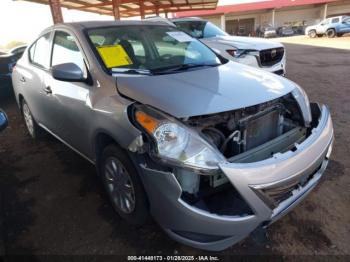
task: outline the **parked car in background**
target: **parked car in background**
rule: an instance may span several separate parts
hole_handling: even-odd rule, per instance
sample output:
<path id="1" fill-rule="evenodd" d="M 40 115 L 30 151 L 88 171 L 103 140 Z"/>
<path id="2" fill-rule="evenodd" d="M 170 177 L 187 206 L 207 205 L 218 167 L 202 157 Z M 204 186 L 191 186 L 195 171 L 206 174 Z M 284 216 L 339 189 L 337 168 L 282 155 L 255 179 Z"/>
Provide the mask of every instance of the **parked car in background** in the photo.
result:
<path id="1" fill-rule="evenodd" d="M 27 45 L 21 45 L 16 47 L 15 47 L 10 50 L 9 53 L 11 55 L 16 59 L 18 60 L 23 54 L 25 50 L 27 47 Z"/>
<path id="2" fill-rule="evenodd" d="M 342 36 L 343 34 L 350 33 L 350 16 L 336 16 L 338 17 L 334 17 L 328 18 L 322 21 L 318 24 L 317 25 L 309 26 L 305 29 L 305 34 L 312 38 L 313 38 L 325 35 L 330 38 L 332 38 L 336 36 Z"/>
<path id="3" fill-rule="evenodd" d="M 284 215 L 294 207 L 318 184 L 327 165 L 332 148 L 333 134 L 332 120 L 327 106 L 310 102 L 304 90 L 292 81 L 258 69 L 233 62 L 218 55 L 201 42 L 173 26 L 162 23 L 139 21 L 102 21 L 65 24 L 58 24 L 45 30 L 17 63 L 12 76 L 16 98 L 30 135 L 34 138 L 38 138 L 43 128 L 95 165 L 116 212 L 129 223 L 140 224 L 148 220 L 150 213 L 166 232 L 176 240 L 194 247 L 210 250 L 222 250 L 241 240 L 253 232 L 269 225 Z"/>
<path id="4" fill-rule="evenodd" d="M 295 35 L 304 35 L 305 33 L 305 31 L 306 25 L 295 25 L 297 26 L 292 26 L 292 28 L 294 32 Z"/>
<path id="5" fill-rule="evenodd" d="M 6 128 L 8 124 L 8 120 L 6 115 L 5 112 L 0 109 L 0 132 L 1 132 Z"/>
<path id="6" fill-rule="evenodd" d="M 291 36 L 294 35 L 295 32 L 294 31 L 292 28 L 293 27 L 281 26 L 283 27 L 279 27 L 277 30 L 277 35 L 283 37 L 287 36 Z"/>
<path id="7" fill-rule="evenodd" d="M 262 69 L 280 75 L 285 75 L 286 71 L 286 55 L 284 46 L 280 43 L 253 37 L 231 36 L 210 22 L 199 18 L 179 18 L 171 20 L 177 27 L 198 39 L 211 48 L 217 53 L 230 60 Z"/>
<path id="8" fill-rule="evenodd" d="M 260 36 L 266 38 L 272 38 L 277 36 L 277 32 L 275 28 L 271 26 L 267 26 L 265 27 L 261 27 L 260 31 Z"/>
<path id="9" fill-rule="evenodd" d="M 26 46 L 20 46 L 11 50 L 7 53 L 2 55 L 0 55 L 0 93 L 9 92 L 7 91 L 11 90 L 12 82 L 11 78 L 12 70 L 15 65 L 17 61 L 22 55 L 24 51 L 26 48 Z"/>

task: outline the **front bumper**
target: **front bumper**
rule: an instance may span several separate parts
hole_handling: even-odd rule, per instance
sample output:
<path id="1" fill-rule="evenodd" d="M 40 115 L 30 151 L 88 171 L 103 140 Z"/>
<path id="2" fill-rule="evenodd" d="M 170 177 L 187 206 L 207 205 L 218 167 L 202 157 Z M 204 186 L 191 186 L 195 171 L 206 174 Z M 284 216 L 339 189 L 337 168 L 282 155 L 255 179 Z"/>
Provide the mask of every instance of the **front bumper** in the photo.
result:
<path id="1" fill-rule="evenodd" d="M 141 176 L 151 204 L 151 212 L 155 219 L 165 230 L 169 235 L 178 241 L 194 247 L 209 250 L 223 250 L 246 237 L 259 226 L 267 226 L 288 212 L 306 196 L 318 183 L 327 165 L 333 141 L 333 128 L 329 110 L 324 105 L 320 109 L 319 125 L 313 129 L 309 137 L 303 142 L 295 146 L 293 150 L 283 153 L 276 154 L 271 158 L 253 163 L 231 163 L 227 162 L 220 165 L 221 169 L 249 206 L 254 213 L 240 216 L 227 216 L 214 214 L 190 205 L 181 199 L 182 190 L 173 173 L 160 171 L 143 166 Z M 295 185 L 288 198 L 276 204 L 268 194 L 269 191 L 291 185 Z M 304 181 L 302 185 L 294 182 Z"/>

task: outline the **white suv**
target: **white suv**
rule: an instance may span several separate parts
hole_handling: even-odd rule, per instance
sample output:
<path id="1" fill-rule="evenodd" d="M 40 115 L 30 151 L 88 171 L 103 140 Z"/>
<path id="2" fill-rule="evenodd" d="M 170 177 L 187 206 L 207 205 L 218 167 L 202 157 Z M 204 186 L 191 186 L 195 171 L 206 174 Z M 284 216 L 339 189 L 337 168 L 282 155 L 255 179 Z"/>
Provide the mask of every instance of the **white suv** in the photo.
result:
<path id="1" fill-rule="evenodd" d="M 283 45 L 277 42 L 253 37 L 231 36 L 210 22 L 197 17 L 192 17 L 188 18 L 180 18 L 171 20 L 176 26 L 201 41 L 222 56 L 230 60 L 263 69 L 267 71 L 281 75 L 285 75 L 286 71 L 285 64 L 286 66 L 286 58 L 285 49 Z"/>

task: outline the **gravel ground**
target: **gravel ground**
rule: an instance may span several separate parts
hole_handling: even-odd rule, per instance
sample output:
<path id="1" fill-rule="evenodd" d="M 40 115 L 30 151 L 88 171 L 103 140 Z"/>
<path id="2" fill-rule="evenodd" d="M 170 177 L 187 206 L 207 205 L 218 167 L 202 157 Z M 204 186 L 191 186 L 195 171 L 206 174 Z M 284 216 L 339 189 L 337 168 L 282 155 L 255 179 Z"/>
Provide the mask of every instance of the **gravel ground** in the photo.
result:
<path id="1" fill-rule="evenodd" d="M 137 228 L 128 225 L 115 215 L 103 192 L 101 184 L 95 175 L 94 167 L 53 138 L 49 137 L 39 142 L 34 142 L 27 134 L 22 120 L 13 99 L 9 98 L 2 98 L 0 105 L 8 114 L 10 121 L 9 129 L 0 134 L 0 161 L 1 213 L 3 225 L 4 254 L 121 254 L 125 255 L 146 254 L 150 255 L 167 254 L 203 254 L 204 252 L 181 245 L 168 238 L 157 225 L 153 224 Z M 350 166 L 350 135 L 349 131 L 350 117 L 350 51 L 287 44 L 288 59 L 288 77 L 303 86 L 309 94 L 311 100 L 328 104 L 332 112 L 336 138 L 332 159 L 320 185 L 293 211 L 270 227 L 267 232 L 267 239 L 258 241 L 249 238 L 222 252 L 209 254 L 259 254 L 305 255 L 322 254 L 350 254 L 350 179 L 348 175 Z"/>
<path id="2" fill-rule="evenodd" d="M 322 47 L 334 48 L 339 49 L 345 49 L 350 50 L 350 34 L 347 34 L 341 37 L 331 38 L 323 37 L 311 38 L 305 35 L 288 37 L 276 38 L 272 39 L 272 40 L 284 43 L 294 44 L 307 45 Z"/>

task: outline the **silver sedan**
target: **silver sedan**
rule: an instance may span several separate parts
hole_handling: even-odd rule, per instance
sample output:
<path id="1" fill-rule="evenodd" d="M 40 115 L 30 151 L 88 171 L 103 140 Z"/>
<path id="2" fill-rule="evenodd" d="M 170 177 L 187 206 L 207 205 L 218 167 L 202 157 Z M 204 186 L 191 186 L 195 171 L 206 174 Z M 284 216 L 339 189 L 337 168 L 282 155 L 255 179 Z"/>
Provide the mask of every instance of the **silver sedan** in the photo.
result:
<path id="1" fill-rule="evenodd" d="M 310 103 L 306 94 L 301 87 L 285 78 L 251 67 L 230 61 L 216 54 L 199 41 L 172 26 L 150 22 L 90 22 L 56 25 L 45 30 L 28 48 L 13 70 L 13 84 L 16 97 L 30 135 L 38 140 L 45 130 L 95 165 L 116 212 L 127 221 L 134 224 L 146 223 L 151 215 L 171 237 L 190 246 L 210 250 L 222 250 L 245 238 L 255 230 L 266 227 L 288 212 L 304 198 L 318 183 L 326 167 L 332 149 L 333 129 L 330 113 L 325 105 Z"/>

